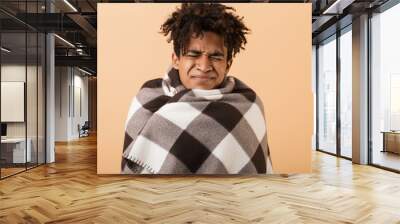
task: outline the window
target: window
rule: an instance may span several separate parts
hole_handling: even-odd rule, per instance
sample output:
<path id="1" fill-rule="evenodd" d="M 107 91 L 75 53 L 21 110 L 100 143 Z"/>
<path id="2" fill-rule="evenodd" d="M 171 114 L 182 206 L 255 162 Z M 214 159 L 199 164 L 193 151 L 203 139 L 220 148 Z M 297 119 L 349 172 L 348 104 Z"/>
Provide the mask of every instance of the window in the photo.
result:
<path id="1" fill-rule="evenodd" d="M 340 144 L 341 142 L 340 150 L 340 154 L 345 157 L 352 158 L 352 37 L 351 26 L 349 26 L 341 32 L 340 41 L 340 123 Z"/>
<path id="2" fill-rule="evenodd" d="M 400 43 L 400 30 L 397 28 L 400 20 L 400 4 L 399 4 L 379 14 L 374 14 L 371 20 L 371 100 L 371 133 L 372 147 L 371 160 L 372 164 L 396 170 L 400 170 L 400 133 L 392 132 L 400 129 L 400 65 L 399 61 Z"/>
<path id="3" fill-rule="evenodd" d="M 318 46 L 318 52 L 318 114 L 318 149 L 332 153 L 336 153 L 336 36 L 333 36 Z"/>

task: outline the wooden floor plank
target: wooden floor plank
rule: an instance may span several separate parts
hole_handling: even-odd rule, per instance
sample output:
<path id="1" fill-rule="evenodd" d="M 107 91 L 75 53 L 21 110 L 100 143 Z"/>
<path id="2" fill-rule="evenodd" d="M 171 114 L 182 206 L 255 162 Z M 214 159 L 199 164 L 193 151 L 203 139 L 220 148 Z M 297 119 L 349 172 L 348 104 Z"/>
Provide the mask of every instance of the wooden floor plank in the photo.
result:
<path id="1" fill-rule="evenodd" d="M 296 174 L 285 177 L 280 175 L 262 176 L 194 176 L 181 177 L 162 176 L 156 178 L 149 176 L 96 175 L 96 135 L 75 142 L 56 144 L 56 163 L 42 166 L 0 181 L 0 223 L 375 223 L 400 223 L 400 175 L 369 166 L 356 165 L 348 161 L 318 152 L 313 152 L 313 172 L 309 174 Z"/>

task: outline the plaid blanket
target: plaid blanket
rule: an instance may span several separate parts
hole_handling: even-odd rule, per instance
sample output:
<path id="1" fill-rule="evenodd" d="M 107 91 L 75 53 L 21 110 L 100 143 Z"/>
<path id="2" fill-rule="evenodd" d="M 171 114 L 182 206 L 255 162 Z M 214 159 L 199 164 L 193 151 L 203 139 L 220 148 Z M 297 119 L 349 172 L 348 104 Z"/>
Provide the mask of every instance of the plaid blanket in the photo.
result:
<path id="1" fill-rule="evenodd" d="M 208 90 L 194 89 L 186 89 L 180 81 L 178 71 L 172 67 L 163 78 L 148 81 L 143 85 L 133 101 L 129 110 L 126 124 L 121 173 L 128 174 L 255 174 L 272 172 L 266 135 L 266 128 L 262 103 L 253 90 L 237 79 L 229 75 L 217 89 Z"/>

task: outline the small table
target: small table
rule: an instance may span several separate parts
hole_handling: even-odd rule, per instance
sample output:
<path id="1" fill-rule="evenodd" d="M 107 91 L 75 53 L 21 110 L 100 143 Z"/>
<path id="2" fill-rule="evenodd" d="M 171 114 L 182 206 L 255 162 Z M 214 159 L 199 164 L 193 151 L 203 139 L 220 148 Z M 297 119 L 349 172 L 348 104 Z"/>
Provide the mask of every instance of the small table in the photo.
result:
<path id="1" fill-rule="evenodd" d="M 26 149 L 26 155 L 25 152 L 25 138 L 8 138 L 4 139 L 1 139 L 1 143 L 2 147 L 1 148 L 2 152 L 1 153 L 2 159 L 6 159 L 6 163 L 20 163 L 31 162 L 31 145 L 32 143 L 30 138 L 27 138 L 26 141 L 28 143 Z"/>
<path id="2" fill-rule="evenodd" d="M 400 131 L 384 131 L 380 132 L 383 133 L 383 148 L 382 152 L 390 152 L 398 154 L 400 154 Z"/>

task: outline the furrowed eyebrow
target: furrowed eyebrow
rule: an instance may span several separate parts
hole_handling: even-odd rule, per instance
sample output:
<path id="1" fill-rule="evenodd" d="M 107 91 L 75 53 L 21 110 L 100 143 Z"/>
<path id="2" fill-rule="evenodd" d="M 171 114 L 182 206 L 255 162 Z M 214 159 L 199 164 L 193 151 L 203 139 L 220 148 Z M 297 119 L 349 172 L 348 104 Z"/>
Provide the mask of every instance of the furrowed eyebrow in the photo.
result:
<path id="1" fill-rule="evenodd" d="M 225 56 L 222 52 L 218 51 L 216 51 L 214 52 L 207 55 L 209 56 Z M 199 54 L 199 55 L 203 54 L 203 52 L 198 50 L 188 50 L 186 54 L 190 53 L 193 54 Z"/>
<path id="2" fill-rule="evenodd" d="M 221 52 L 218 51 L 210 54 L 208 55 L 210 56 L 223 56 L 225 55 Z"/>

